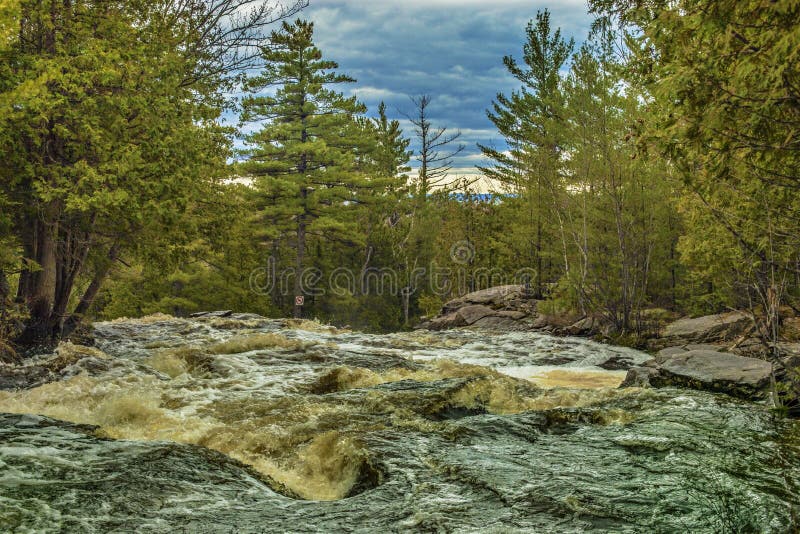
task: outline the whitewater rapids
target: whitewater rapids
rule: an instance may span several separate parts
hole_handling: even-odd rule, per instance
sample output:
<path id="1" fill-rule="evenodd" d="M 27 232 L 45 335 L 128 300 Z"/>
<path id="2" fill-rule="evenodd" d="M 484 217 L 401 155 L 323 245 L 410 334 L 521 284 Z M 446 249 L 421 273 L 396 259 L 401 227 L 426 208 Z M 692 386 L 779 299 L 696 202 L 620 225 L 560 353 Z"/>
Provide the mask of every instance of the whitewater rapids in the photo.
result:
<path id="1" fill-rule="evenodd" d="M 26 365 L 53 368 L 53 381 L 20 391 L 0 391 L 0 530 L 39 531 L 241 531 L 363 531 L 388 530 L 538 532 L 720 531 L 737 524 L 746 531 L 785 532 L 800 513 L 800 432 L 796 423 L 781 420 L 763 406 L 708 393 L 673 390 L 616 389 L 629 367 L 650 358 L 644 353 L 583 340 L 523 332 L 490 335 L 470 330 L 372 335 L 343 331 L 306 321 L 279 321 L 241 314 L 232 318 L 180 319 L 162 316 L 97 324 L 97 348 L 67 345 Z"/>

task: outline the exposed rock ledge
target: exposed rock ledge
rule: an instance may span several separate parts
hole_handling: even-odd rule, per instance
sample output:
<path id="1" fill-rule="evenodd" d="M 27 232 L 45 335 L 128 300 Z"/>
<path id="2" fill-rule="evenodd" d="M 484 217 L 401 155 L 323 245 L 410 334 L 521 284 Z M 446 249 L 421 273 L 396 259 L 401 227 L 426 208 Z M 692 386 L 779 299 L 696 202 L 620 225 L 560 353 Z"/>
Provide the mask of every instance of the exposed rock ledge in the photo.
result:
<path id="1" fill-rule="evenodd" d="M 734 354 L 705 349 L 693 350 L 674 350 L 668 349 L 643 366 L 630 369 L 626 378 L 621 387 L 664 387 L 675 386 L 724 393 L 741 398 L 756 400 L 765 398 L 771 389 L 772 364 L 765 360 L 740 356 Z"/>
<path id="2" fill-rule="evenodd" d="M 638 367 L 631 368 L 622 387 L 632 386 L 659 387 L 675 386 L 726 393 L 736 397 L 757 400 L 766 398 L 772 390 L 773 364 L 767 360 L 767 347 L 754 335 L 752 318 L 744 312 L 734 311 L 726 313 L 695 318 L 682 318 L 664 325 L 657 336 L 647 341 L 647 350 L 658 353 L 654 359 Z M 530 297 L 522 285 L 505 285 L 470 293 L 446 303 L 438 316 L 421 324 L 418 328 L 433 330 L 467 327 L 499 331 L 536 330 L 561 335 L 609 335 L 601 321 L 590 317 L 578 320 L 537 314 L 538 301 Z M 800 343 L 782 342 L 777 346 L 782 359 L 776 361 L 774 377 L 782 396 L 792 415 L 800 416 Z M 785 325 L 798 331 L 789 337 L 800 339 L 800 318 L 790 318 Z"/>
<path id="3" fill-rule="evenodd" d="M 432 330 L 444 330 L 453 328 L 470 326 L 480 328 L 503 330 L 527 330 L 533 328 L 533 320 L 536 315 L 537 301 L 526 294 L 524 286 L 520 285 L 504 285 L 477 291 L 447 302 L 438 316 L 421 324 L 416 328 Z"/>
<path id="4" fill-rule="evenodd" d="M 608 327 L 598 320 L 591 317 L 580 318 L 555 315 L 552 316 L 538 313 L 538 306 L 540 302 L 528 293 L 523 285 L 503 285 L 473 292 L 446 302 L 438 316 L 420 323 L 416 328 L 438 331 L 454 328 L 467 327 L 499 331 L 536 330 L 561 335 L 587 336 L 599 333 L 608 334 Z"/>

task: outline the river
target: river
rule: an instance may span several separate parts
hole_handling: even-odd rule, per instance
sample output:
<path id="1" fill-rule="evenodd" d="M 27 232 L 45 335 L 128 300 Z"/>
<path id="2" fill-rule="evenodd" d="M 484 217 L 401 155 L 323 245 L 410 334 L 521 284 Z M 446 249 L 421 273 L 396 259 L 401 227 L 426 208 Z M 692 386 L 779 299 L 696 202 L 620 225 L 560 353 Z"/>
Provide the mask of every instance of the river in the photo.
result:
<path id="1" fill-rule="evenodd" d="M 32 389 L 0 392 L 0 532 L 386 532 L 786 532 L 797 527 L 800 510 L 800 424 L 779 418 L 765 406 L 710 393 L 675 389 L 617 389 L 627 367 L 650 357 L 635 350 L 529 332 L 494 334 L 468 330 L 367 335 L 303 321 L 281 321 L 241 315 L 232 318 L 178 319 L 162 316 L 96 324 L 97 348 L 66 347 L 31 364 L 59 362 L 59 379 Z"/>

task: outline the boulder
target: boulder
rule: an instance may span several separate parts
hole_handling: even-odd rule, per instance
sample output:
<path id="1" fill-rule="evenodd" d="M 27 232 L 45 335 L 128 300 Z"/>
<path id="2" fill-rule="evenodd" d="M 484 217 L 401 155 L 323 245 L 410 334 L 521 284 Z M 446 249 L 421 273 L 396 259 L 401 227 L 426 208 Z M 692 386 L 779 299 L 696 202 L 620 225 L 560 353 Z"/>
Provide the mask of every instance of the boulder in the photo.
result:
<path id="1" fill-rule="evenodd" d="M 746 313 L 736 311 L 732 312 L 695 318 L 682 318 L 666 326 L 661 337 L 652 341 L 651 348 L 656 349 L 673 346 L 693 344 L 724 344 L 735 340 L 745 334 L 752 327 L 752 320 Z"/>
<path id="2" fill-rule="evenodd" d="M 520 330 L 524 330 L 528 328 L 527 324 L 506 316 L 501 316 L 496 314 L 484 317 L 475 322 L 472 326 L 492 330 L 509 331 Z"/>
<path id="3" fill-rule="evenodd" d="M 757 338 L 745 338 L 730 346 L 727 350 L 727 352 L 731 352 L 741 356 L 750 357 L 761 359 L 765 359 L 769 357 L 769 350 L 768 346 L 764 344 L 762 340 Z"/>
<path id="4" fill-rule="evenodd" d="M 618 354 L 610 357 L 605 361 L 595 364 L 600 368 L 611 371 L 628 370 L 637 365 L 635 360 L 625 355 Z"/>
<path id="5" fill-rule="evenodd" d="M 703 350 L 719 352 L 726 352 L 724 345 L 704 343 L 698 344 L 687 344 L 682 348 L 686 351 Z"/>
<path id="6" fill-rule="evenodd" d="M 493 316 L 500 318 L 506 318 L 511 319 L 515 321 L 518 321 L 527 317 L 529 317 L 527 313 L 521 311 L 511 310 L 502 310 L 494 313 Z"/>
<path id="7" fill-rule="evenodd" d="M 800 318 L 794 317 L 790 317 L 788 318 L 784 318 L 782 323 L 781 334 L 785 339 L 795 341 L 800 340 Z"/>
<path id="8" fill-rule="evenodd" d="M 642 366 L 634 367 L 629 369 L 625 378 L 619 388 L 636 387 L 651 387 L 650 379 L 658 375 L 658 369 L 652 367 Z"/>
<path id="9" fill-rule="evenodd" d="M 524 299 L 524 286 L 520 285 L 505 285 L 503 286 L 497 286 L 470 293 L 447 302 L 444 306 L 442 312 L 445 315 L 471 304 L 479 304 L 496 309 L 502 308 L 512 301 Z"/>
<path id="10" fill-rule="evenodd" d="M 586 317 L 565 328 L 565 334 L 576 336 L 589 334 L 595 332 L 598 326 L 598 321 L 591 317 Z"/>
<path id="11" fill-rule="evenodd" d="M 772 364 L 768 361 L 739 356 L 729 353 L 704 350 L 692 350 L 669 356 L 657 367 L 657 373 L 649 377 L 649 383 L 655 387 L 675 386 L 726 393 L 737 397 L 751 399 L 760 399 L 766 396 L 771 383 Z"/>
<path id="12" fill-rule="evenodd" d="M 668 347 L 659 351 L 656 355 L 656 360 L 658 363 L 662 363 L 668 358 L 677 354 L 685 353 L 688 350 L 683 347 Z"/>
<path id="13" fill-rule="evenodd" d="M 522 285 L 504 285 L 473 292 L 447 302 L 438 316 L 423 322 L 415 328 L 421 329 L 438 330 L 468 326 L 505 331 L 532 329 L 531 321 L 526 320 L 535 316 L 537 301 L 529 296 Z"/>
<path id="14" fill-rule="evenodd" d="M 775 372 L 783 387 L 778 387 L 778 394 L 781 402 L 787 409 L 790 417 L 800 418 L 800 343 L 794 342 L 784 342 L 778 344 L 782 368 Z"/>
<path id="15" fill-rule="evenodd" d="M 472 325 L 485 317 L 492 315 L 495 311 L 493 309 L 481 304 L 475 304 L 473 305 L 468 305 L 461 308 L 456 312 L 456 315 L 460 316 L 466 325 Z"/>
<path id="16" fill-rule="evenodd" d="M 467 325 L 462 316 L 455 312 L 449 314 L 437 317 L 420 326 L 419 328 L 424 328 L 430 330 L 443 330 L 465 326 Z"/>

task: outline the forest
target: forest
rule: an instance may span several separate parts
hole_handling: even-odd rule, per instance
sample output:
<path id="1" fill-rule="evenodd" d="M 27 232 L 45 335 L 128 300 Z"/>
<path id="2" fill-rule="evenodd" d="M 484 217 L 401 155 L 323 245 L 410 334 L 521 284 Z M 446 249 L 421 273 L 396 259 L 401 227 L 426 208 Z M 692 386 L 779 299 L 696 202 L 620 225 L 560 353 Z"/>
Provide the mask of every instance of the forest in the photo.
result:
<path id="1" fill-rule="evenodd" d="M 796 0 L 587 0 L 555 2 L 514 0 L 0 0 L 0 532 L 344 532 L 609 532 L 800 533 L 800 3 Z"/>
<path id="2" fill-rule="evenodd" d="M 313 24 L 302 19 L 303 2 L 287 5 L 231 0 L 212 2 L 167 1 L 3 0 L 0 14 L 0 340 L 7 349 L 52 345 L 93 320 L 227 309 L 273 317 L 306 317 L 367 331 L 402 331 L 435 314 L 448 299 L 493 285 L 522 283 L 554 313 L 603 317 L 618 338 L 635 343 L 656 313 L 699 315 L 734 309 L 751 311 L 764 338 L 774 339 L 783 314 L 800 307 L 800 70 L 800 4 L 786 0 L 590 1 L 595 23 L 582 45 L 564 37 L 545 9 L 529 21 L 524 48 L 497 60 L 518 83 L 518 89 L 486 103 L 486 113 L 506 147 L 480 146 L 490 164 L 479 169 L 492 185 L 490 191 L 451 173 L 453 159 L 462 149 L 458 130 L 429 120 L 437 95 L 411 95 L 410 131 L 403 131 L 384 104 L 372 110 L 344 91 L 358 84 L 315 44 Z M 221 118 L 234 112 L 236 124 Z"/>

